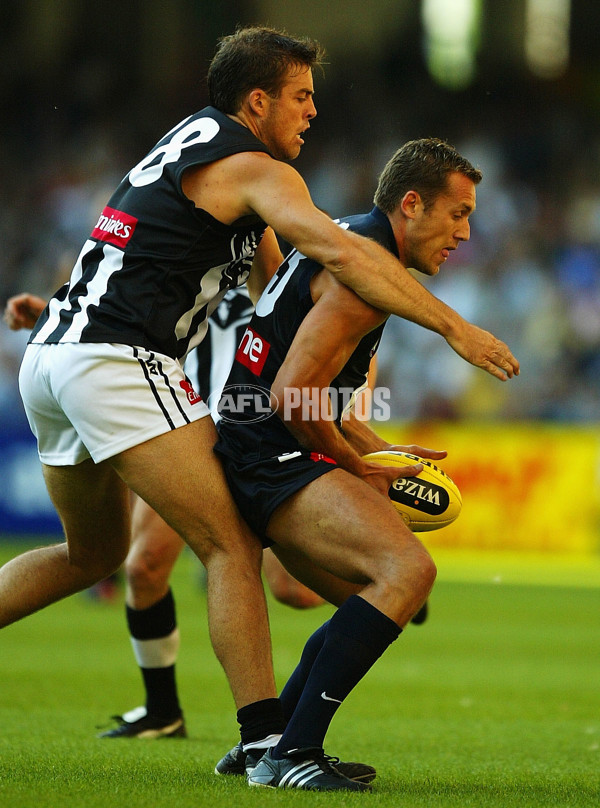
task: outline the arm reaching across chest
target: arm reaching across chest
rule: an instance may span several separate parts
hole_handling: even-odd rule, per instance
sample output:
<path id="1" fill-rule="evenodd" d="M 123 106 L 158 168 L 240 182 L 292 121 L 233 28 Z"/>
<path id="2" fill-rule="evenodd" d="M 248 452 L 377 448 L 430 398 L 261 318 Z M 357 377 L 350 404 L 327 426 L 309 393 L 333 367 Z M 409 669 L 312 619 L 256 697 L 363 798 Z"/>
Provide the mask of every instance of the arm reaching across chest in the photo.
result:
<path id="1" fill-rule="evenodd" d="M 405 318 L 441 335 L 463 359 L 504 381 L 519 373 L 519 363 L 506 344 L 490 333 L 470 323 L 454 310 L 430 293 L 406 268 L 398 259 L 376 242 L 340 227 L 314 205 L 303 178 L 290 166 L 258 151 L 236 154 L 185 175 L 182 186 L 189 198 L 225 224 L 230 224 L 246 215 L 257 214 L 280 236 L 297 248 L 299 252 L 316 261 L 343 284 L 376 309 Z"/>

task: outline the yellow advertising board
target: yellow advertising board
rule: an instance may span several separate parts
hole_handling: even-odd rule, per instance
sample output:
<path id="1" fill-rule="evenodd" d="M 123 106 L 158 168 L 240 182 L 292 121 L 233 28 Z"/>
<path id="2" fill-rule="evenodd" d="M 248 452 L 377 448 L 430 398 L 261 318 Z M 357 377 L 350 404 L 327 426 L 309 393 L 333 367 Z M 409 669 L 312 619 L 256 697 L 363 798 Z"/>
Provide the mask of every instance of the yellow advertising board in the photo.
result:
<path id="1" fill-rule="evenodd" d="M 600 427 L 586 427 L 507 423 L 485 424 L 439 422 L 423 424 L 372 424 L 378 434 L 391 443 L 414 444 L 448 451 L 448 458 L 438 463 L 457 483 L 463 497 L 463 509 L 456 522 L 445 528 L 421 535 L 428 547 L 452 547 L 497 550 L 518 550 L 555 553 L 591 554 L 600 551 Z"/>

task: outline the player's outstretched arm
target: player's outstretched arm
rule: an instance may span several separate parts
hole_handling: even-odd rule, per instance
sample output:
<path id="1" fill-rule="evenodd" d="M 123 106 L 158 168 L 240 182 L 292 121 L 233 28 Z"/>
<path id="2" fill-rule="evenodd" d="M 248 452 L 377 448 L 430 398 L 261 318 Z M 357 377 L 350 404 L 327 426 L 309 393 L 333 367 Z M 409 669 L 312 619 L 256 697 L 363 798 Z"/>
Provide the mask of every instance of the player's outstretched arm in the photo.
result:
<path id="1" fill-rule="evenodd" d="M 519 364 L 506 345 L 487 332 L 467 322 L 455 311 L 434 296 L 390 253 L 377 243 L 340 227 L 314 205 L 304 180 L 294 168 L 263 153 L 245 152 L 233 155 L 209 165 L 188 170 L 182 180 L 182 189 L 189 198 L 224 224 L 230 224 L 245 216 L 257 214 L 279 235 L 305 255 L 315 260 L 368 303 L 379 310 L 405 318 L 442 335 L 461 357 L 503 380 L 519 373 Z"/>
<path id="2" fill-rule="evenodd" d="M 28 293 L 22 293 L 8 299 L 4 313 L 4 319 L 11 330 L 32 329 L 46 305 L 46 301 L 39 297 Z"/>

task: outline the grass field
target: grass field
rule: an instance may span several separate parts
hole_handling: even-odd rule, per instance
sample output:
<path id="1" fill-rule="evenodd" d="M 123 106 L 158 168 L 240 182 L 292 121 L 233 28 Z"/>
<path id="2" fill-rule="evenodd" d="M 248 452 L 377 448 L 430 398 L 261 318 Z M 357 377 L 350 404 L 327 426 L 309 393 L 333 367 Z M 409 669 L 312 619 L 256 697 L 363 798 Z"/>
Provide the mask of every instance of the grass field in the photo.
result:
<path id="1" fill-rule="evenodd" d="M 141 703 L 141 683 L 129 647 L 121 600 L 103 604 L 81 594 L 4 630 L 0 638 L 0 805 L 15 808 L 103 808 L 160 806 L 164 808 L 218 808 L 256 806 L 352 806 L 361 803 L 379 808 L 488 808 L 599 807 L 600 801 L 600 564 L 496 557 L 457 556 L 447 552 L 437 557 L 440 573 L 431 601 L 431 619 L 422 627 L 409 627 L 340 709 L 328 736 L 328 752 L 374 764 L 379 772 L 373 794 L 325 794 L 249 789 L 241 779 L 213 776 L 214 763 L 238 738 L 232 699 L 207 641 L 204 597 L 198 587 L 198 565 L 189 553 L 180 560 L 173 580 L 183 641 L 178 666 L 180 688 L 190 739 L 159 741 L 101 741 L 94 736 L 110 715 Z M 301 614 L 273 602 L 271 609 L 277 677 L 282 684 L 292 668 L 307 635 L 329 615 L 327 607 Z M 0 542 L 0 562 L 17 553 L 17 547 Z"/>

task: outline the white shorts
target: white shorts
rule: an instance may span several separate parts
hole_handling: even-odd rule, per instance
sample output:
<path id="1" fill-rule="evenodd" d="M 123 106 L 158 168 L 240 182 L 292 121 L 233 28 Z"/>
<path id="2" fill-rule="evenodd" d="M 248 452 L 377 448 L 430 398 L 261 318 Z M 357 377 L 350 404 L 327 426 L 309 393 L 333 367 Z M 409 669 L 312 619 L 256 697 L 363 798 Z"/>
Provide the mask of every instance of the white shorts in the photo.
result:
<path id="1" fill-rule="evenodd" d="M 75 465 L 90 457 L 97 463 L 157 436 L 209 415 L 209 409 L 192 387 L 178 362 L 164 355 L 131 346 L 101 343 L 64 343 L 60 344 L 31 344 L 27 346 L 19 376 L 20 391 L 31 428 L 37 439 L 39 456 L 43 463 L 54 466 Z"/>

